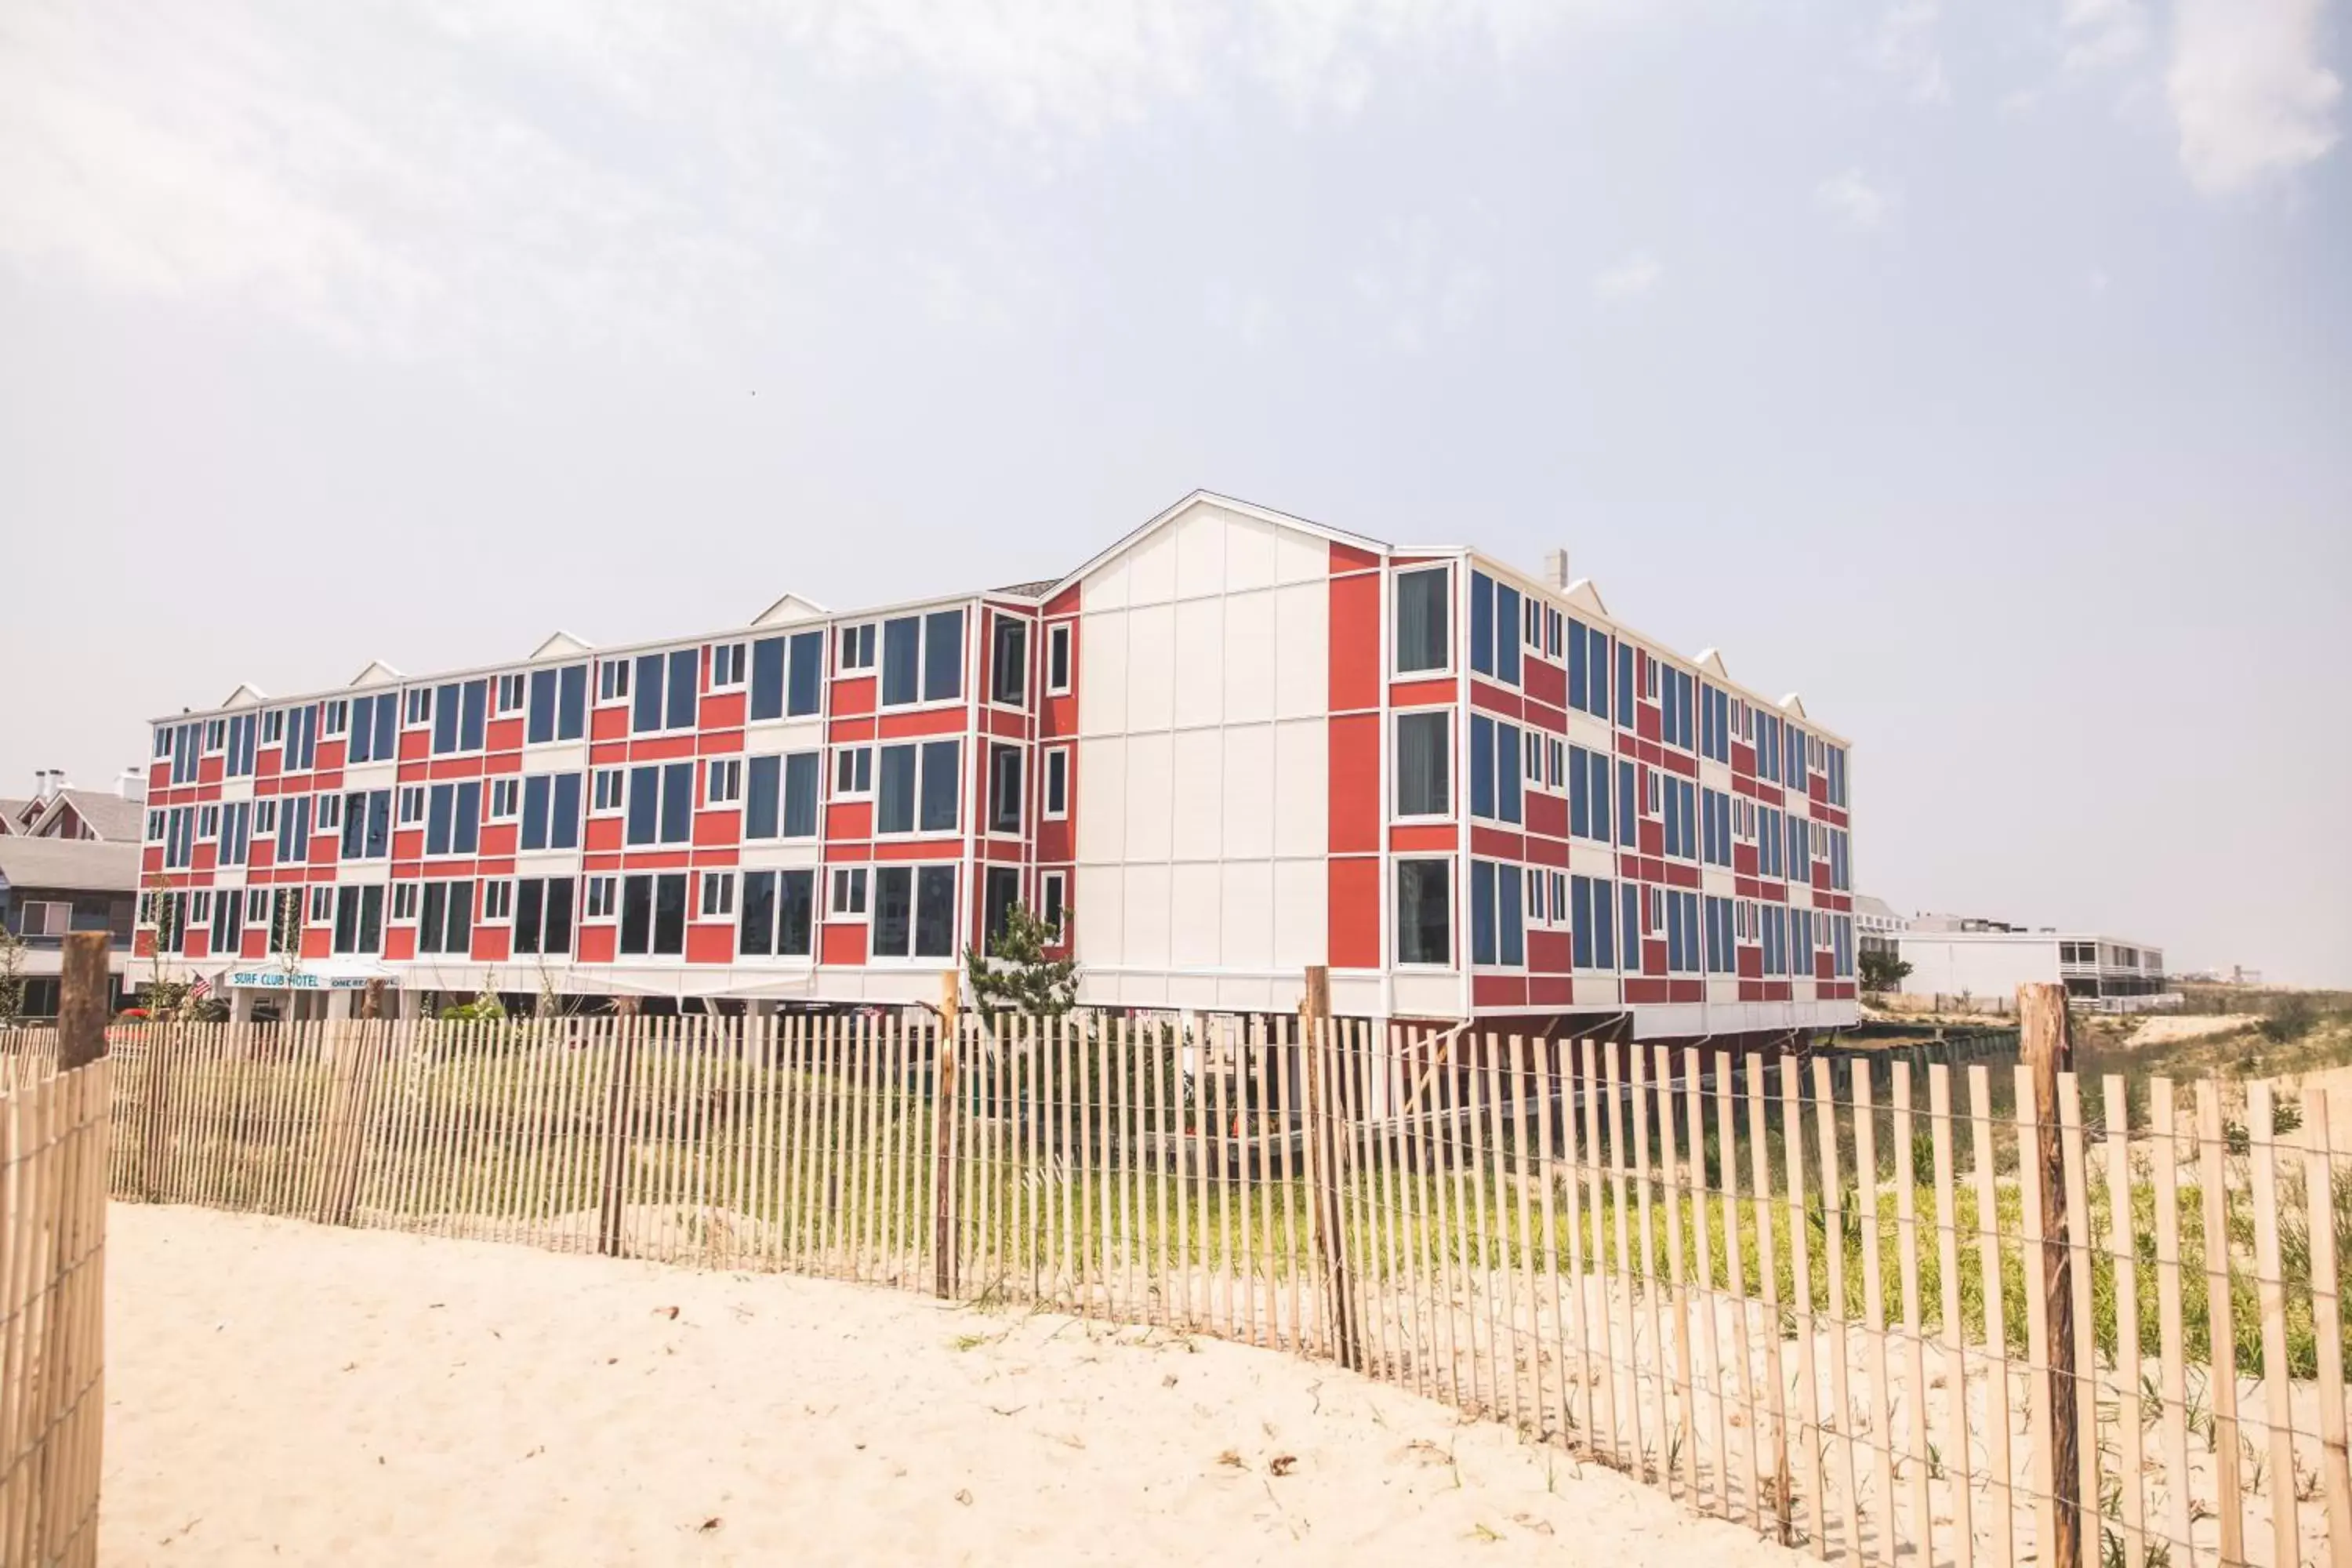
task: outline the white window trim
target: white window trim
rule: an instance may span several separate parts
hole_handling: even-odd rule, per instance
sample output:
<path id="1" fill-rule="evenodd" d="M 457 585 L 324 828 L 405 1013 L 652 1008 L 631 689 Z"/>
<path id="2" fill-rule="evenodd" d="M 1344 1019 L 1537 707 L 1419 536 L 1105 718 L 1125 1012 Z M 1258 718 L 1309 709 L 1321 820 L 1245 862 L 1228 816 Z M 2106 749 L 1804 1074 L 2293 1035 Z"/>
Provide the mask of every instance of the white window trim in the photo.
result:
<path id="1" fill-rule="evenodd" d="M 1392 824 L 1412 825 L 1452 822 L 1467 811 L 1464 796 L 1465 784 L 1458 755 L 1462 732 L 1454 729 L 1452 705 L 1393 709 L 1391 731 L 1387 738 L 1390 757 L 1387 798 L 1389 819 Z M 1444 813 L 1402 813 L 1400 808 L 1396 759 L 1402 755 L 1397 731 L 1403 719 L 1438 713 L 1447 715 L 1447 737 L 1444 750 L 1447 771 L 1447 799 L 1451 809 Z"/>
<path id="2" fill-rule="evenodd" d="M 507 672 L 491 678 L 490 713 L 491 717 L 503 717 L 524 712 L 528 702 L 529 691 L 528 672 Z M 514 683 L 515 700 L 510 703 L 506 700 L 509 682 Z"/>
<path id="3" fill-rule="evenodd" d="M 965 886 L 962 863 L 959 860 L 895 859 L 876 862 L 867 868 L 866 916 L 869 931 L 866 952 L 866 966 L 888 969 L 934 967 L 943 961 L 939 955 L 919 955 L 914 952 L 916 926 L 919 917 L 919 902 L 922 871 L 947 868 L 956 878 L 952 906 L 957 927 L 951 933 L 951 952 L 946 962 L 956 962 L 961 949 L 954 939 L 961 934 Z M 876 885 L 881 870 L 904 868 L 909 875 L 909 901 L 907 953 L 880 954 L 874 951 L 871 917 L 877 900 Z M 987 862 L 975 862 L 975 868 L 984 873 Z"/>
<path id="4" fill-rule="evenodd" d="M 583 877 L 581 896 L 582 920 L 604 922 L 618 921 L 619 914 L 619 878 L 613 873 L 592 873 Z"/>
<path id="5" fill-rule="evenodd" d="M 830 748 L 834 770 L 829 798 L 837 801 L 867 801 L 875 799 L 877 794 L 878 762 L 872 756 L 877 748 L 877 742 L 867 742 L 846 745 L 836 745 Z M 840 783 L 841 758 L 862 750 L 869 753 L 866 785 L 862 788 Z"/>
<path id="6" fill-rule="evenodd" d="M 1069 817 L 1072 754 L 1073 748 L 1066 744 L 1048 747 L 1042 752 L 1039 787 L 1041 820 L 1060 821 Z M 1061 806 L 1053 807 L 1050 785 L 1055 761 L 1057 757 L 1061 763 L 1063 784 Z"/>
<path id="7" fill-rule="evenodd" d="M 965 705 L 973 696 L 973 686 L 977 679 L 976 660 L 971 657 L 971 629 L 975 613 L 970 605 L 943 605 L 889 617 L 877 624 L 874 669 L 877 684 L 875 695 L 877 712 L 908 712 Z M 913 700 L 891 703 L 883 694 L 880 669 L 883 638 L 881 628 L 892 621 L 912 619 L 919 627 L 915 656 L 918 695 Z M 960 692 L 955 697 L 937 699 L 922 696 L 931 644 L 930 623 L 932 615 L 952 612 L 959 613 Z"/>
<path id="8" fill-rule="evenodd" d="M 863 675 L 877 672 L 879 651 L 878 621 L 846 623 L 838 626 L 834 639 L 837 675 Z M 850 643 L 861 644 L 862 662 L 852 663 L 846 649 Z"/>
<path id="9" fill-rule="evenodd" d="M 400 728 L 404 730 L 429 730 L 432 722 L 435 689 L 430 686 L 416 686 L 403 689 L 401 710 L 402 717 Z"/>
<path id="10" fill-rule="evenodd" d="M 705 646 L 706 668 L 709 675 L 709 690 L 714 693 L 743 689 L 748 683 L 748 643 L 740 641 L 713 642 Z M 719 673 L 721 651 L 729 652 L 731 673 L 723 679 Z"/>
<path id="11" fill-rule="evenodd" d="M 1045 654 L 1041 672 L 1045 696 L 1066 696 L 1071 692 L 1076 671 L 1075 623 L 1066 619 L 1052 622 L 1045 628 Z M 1057 684 L 1053 680 L 1054 644 L 1058 637 L 1068 650 L 1062 662 L 1067 678 Z"/>
<path id="12" fill-rule="evenodd" d="M 699 872 L 700 885 L 698 890 L 696 923 L 733 922 L 737 917 L 738 902 L 736 889 L 737 873 L 732 870 L 709 869 Z M 713 910 L 714 900 L 724 907 Z"/>
<path id="13" fill-rule="evenodd" d="M 1013 614 L 992 605 L 985 605 L 987 645 L 990 664 L 988 686 L 983 705 L 998 712 L 1025 714 L 1031 710 L 1032 667 L 1034 660 L 1039 623 L 1033 618 Z M 1024 627 L 1021 694 L 1016 701 L 1008 702 L 995 696 L 996 623 L 1001 619 L 1013 622 Z"/>
<path id="14" fill-rule="evenodd" d="M 591 770 L 589 816 L 618 817 L 625 816 L 626 810 L 628 770 L 625 767 L 601 767 Z M 601 780 L 614 780 L 614 804 L 600 805 L 599 800 L 602 794 Z"/>
<path id="15" fill-rule="evenodd" d="M 986 740 L 987 773 L 980 808 L 985 837 L 1008 840 L 1023 839 L 1028 832 L 1028 800 L 1032 786 L 1029 749 L 1017 741 Z M 995 758 L 1000 747 L 1011 751 L 1018 762 L 1016 825 L 1012 830 L 996 827 L 994 818 Z M 919 786 L 920 765 L 919 757 Z"/>
<path id="16" fill-rule="evenodd" d="M 1065 942 L 1068 939 L 1071 912 L 1069 902 L 1069 873 L 1066 868 L 1042 871 L 1039 878 L 1039 901 L 1034 913 L 1042 922 L 1045 919 L 1048 901 L 1045 895 L 1048 887 L 1057 887 L 1061 889 L 1059 921 L 1055 934 Z"/>
<path id="17" fill-rule="evenodd" d="M 522 794 L 521 775 L 500 775 L 485 781 L 488 785 L 487 815 L 486 821 L 489 823 L 511 822 L 519 818 Z M 499 801 L 501 790 L 508 795 L 502 810 Z"/>
<path id="18" fill-rule="evenodd" d="M 829 868 L 826 892 L 826 921 L 833 923 L 866 923 L 870 920 L 871 905 L 870 866 L 864 864 Z M 848 910 L 842 907 L 841 894 L 844 878 L 854 879 L 860 890 L 857 910 Z"/>
<path id="19" fill-rule="evenodd" d="M 479 911 L 476 924 L 511 924 L 515 883 L 512 878 L 486 879 L 479 883 Z"/>
<path id="20" fill-rule="evenodd" d="M 740 809 L 744 804 L 743 758 L 740 756 L 703 758 L 703 809 L 719 809 L 731 806 Z M 728 794 L 720 794 L 722 780 L 729 785 Z"/>
<path id="21" fill-rule="evenodd" d="M 964 798 L 965 786 L 964 763 L 975 742 L 986 747 L 986 738 L 955 734 L 917 736 L 875 742 L 872 778 L 875 810 L 870 837 L 877 840 L 895 842 L 940 838 L 970 832 L 972 826 L 964 815 L 971 805 Z M 913 795 L 915 826 L 902 830 L 884 830 L 879 824 L 879 786 L 883 773 L 882 752 L 888 747 L 911 747 L 916 754 Z M 922 802 L 929 766 L 926 754 L 930 744 L 950 741 L 957 742 L 955 771 L 957 774 L 956 802 L 958 820 L 954 828 L 925 829 L 921 825 Z M 985 816 L 987 802 L 983 799 L 979 809 Z"/>
<path id="22" fill-rule="evenodd" d="M 599 658 L 596 662 L 594 688 L 591 694 L 591 707 L 628 706 L 632 700 L 634 656 L 617 656 Z M 606 672 L 616 669 L 620 672 L 616 680 L 608 680 Z"/>
<path id="23" fill-rule="evenodd" d="M 1391 574 L 1388 609 L 1389 624 L 1382 628 L 1384 639 L 1389 645 L 1389 677 L 1391 680 L 1407 681 L 1450 679 L 1460 671 L 1456 648 L 1461 639 L 1454 635 L 1466 621 L 1466 603 L 1460 595 L 1452 562 L 1443 562 L 1397 568 Z M 1434 571 L 1446 576 L 1444 598 L 1448 617 L 1447 636 L 1444 640 L 1446 658 L 1444 666 L 1409 671 L 1397 668 L 1398 640 L 1395 635 L 1396 595 L 1395 581 L 1408 575 Z"/>

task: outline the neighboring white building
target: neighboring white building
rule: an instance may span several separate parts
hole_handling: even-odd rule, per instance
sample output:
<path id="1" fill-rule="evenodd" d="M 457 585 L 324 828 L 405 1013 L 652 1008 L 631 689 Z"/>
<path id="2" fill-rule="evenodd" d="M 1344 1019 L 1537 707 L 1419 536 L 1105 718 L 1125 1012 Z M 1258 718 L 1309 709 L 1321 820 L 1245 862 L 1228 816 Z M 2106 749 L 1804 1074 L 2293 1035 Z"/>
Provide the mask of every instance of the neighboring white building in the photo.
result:
<path id="1" fill-rule="evenodd" d="M 1884 901 L 1872 896 L 1857 894 L 1853 900 L 1853 913 L 1858 952 L 1864 954 L 1875 952 L 1896 954 L 1899 936 L 1910 926 L 1910 921 Z"/>
<path id="2" fill-rule="evenodd" d="M 1897 936 L 1899 956 L 1912 966 L 1905 986 L 1911 994 L 1973 999 L 2007 1005 L 2019 985 L 2030 983 L 2063 983 L 2073 999 L 2109 1011 L 2134 1011 L 2178 1004 L 2178 993 L 2168 993 L 2162 950 L 2143 943 L 2098 934 L 2009 929 L 1923 929 L 1916 923 Z M 1980 928 L 1994 922 L 1952 921 Z"/>

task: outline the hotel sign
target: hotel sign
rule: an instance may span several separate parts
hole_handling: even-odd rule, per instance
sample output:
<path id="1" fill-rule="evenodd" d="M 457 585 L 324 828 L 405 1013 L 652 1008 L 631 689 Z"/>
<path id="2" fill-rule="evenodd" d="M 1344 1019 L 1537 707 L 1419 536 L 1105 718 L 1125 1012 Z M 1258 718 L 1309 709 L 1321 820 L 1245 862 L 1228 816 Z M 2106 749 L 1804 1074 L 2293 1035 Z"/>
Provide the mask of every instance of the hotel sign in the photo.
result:
<path id="1" fill-rule="evenodd" d="M 282 989 L 309 991 L 363 989 L 368 983 L 367 977 L 356 974 L 340 973 L 325 974 L 310 971 L 274 969 L 234 971 L 227 979 L 232 988 L 272 990 Z"/>

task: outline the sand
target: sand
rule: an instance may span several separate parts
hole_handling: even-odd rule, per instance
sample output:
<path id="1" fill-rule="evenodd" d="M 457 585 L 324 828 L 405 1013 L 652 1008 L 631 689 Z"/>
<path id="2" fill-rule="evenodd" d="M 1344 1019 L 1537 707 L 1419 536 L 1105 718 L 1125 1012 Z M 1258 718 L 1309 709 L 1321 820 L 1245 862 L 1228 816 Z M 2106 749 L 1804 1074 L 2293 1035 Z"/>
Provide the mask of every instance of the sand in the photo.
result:
<path id="1" fill-rule="evenodd" d="M 1797 1558 L 1734 1526 L 1686 1517 L 1661 1493 L 1404 1393 L 1283 1354 L 1045 1314 L 993 1313 L 887 1290 L 784 1277 L 713 1273 L 181 1208 L 115 1205 L 109 1236 L 108 1417 L 101 1560 L 111 1564 L 395 1563 L 1397 1563 L 1792 1564 Z"/>

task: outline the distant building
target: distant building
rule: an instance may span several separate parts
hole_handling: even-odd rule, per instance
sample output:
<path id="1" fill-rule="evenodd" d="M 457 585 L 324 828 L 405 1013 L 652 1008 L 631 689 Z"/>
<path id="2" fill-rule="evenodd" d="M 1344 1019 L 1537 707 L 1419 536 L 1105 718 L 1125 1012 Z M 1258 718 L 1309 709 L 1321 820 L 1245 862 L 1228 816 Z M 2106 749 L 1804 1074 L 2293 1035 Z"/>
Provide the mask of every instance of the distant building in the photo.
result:
<path id="1" fill-rule="evenodd" d="M 144 824 L 144 782 L 137 769 L 126 770 L 112 793 L 72 787 L 60 769 L 36 772 L 36 793 L 28 798 L 0 800 L 0 832 L 32 837 L 46 837 L 131 844 L 142 842 Z"/>
<path id="2" fill-rule="evenodd" d="M 0 838 L 0 925 L 24 941 L 18 972 L 28 981 L 20 1009 L 29 1016 L 54 1016 L 64 938 L 69 931 L 106 931 L 112 938 L 110 968 L 117 982 L 117 994 L 129 964 L 134 928 L 141 849 L 138 843 L 115 844 L 59 837 L 36 837 L 15 831 Z"/>
<path id="3" fill-rule="evenodd" d="M 2030 931 L 1990 921 L 1965 921 L 1957 929 L 1938 929 L 1921 921 L 1898 936 L 1899 956 L 1913 966 L 1905 986 L 1909 994 L 1944 997 L 1962 996 L 2004 1004 L 2021 984 L 2063 983 L 2072 998 L 2108 1011 L 2137 1011 L 2177 1003 L 2178 994 L 2168 992 L 2162 950 L 2143 943 L 2095 933 Z"/>
<path id="4" fill-rule="evenodd" d="M 1863 956 L 1877 953 L 1891 956 L 1897 955 L 1899 935 L 1910 927 L 1911 922 L 1881 900 L 1867 895 L 1856 895 L 1853 900 L 1853 912 L 1858 953 Z"/>

